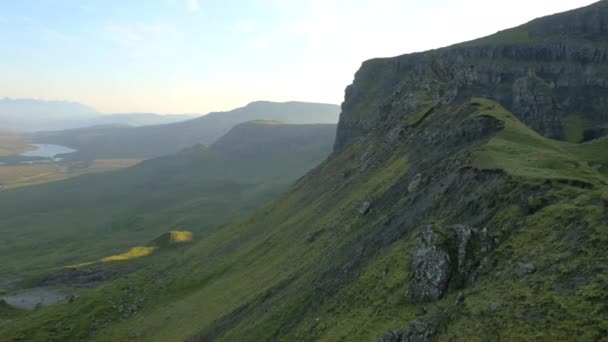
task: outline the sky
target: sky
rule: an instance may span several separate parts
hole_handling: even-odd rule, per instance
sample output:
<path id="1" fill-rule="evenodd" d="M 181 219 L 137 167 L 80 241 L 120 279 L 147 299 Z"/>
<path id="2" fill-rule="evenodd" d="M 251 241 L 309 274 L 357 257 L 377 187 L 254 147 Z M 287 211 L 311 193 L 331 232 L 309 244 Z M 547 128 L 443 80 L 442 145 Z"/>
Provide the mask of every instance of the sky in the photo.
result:
<path id="1" fill-rule="evenodd" d="M 488 35 L 503 29 L 519 25 L 538 17 L 592 4 L 590 0 L 315 0 L 0 0 L 0 97 L 74 101 L 83 103 L 103 112 L 203 113 L 236 108 L 256 100 L 342 103 L 345 89 L 364 60 L 432 49 Z"/>

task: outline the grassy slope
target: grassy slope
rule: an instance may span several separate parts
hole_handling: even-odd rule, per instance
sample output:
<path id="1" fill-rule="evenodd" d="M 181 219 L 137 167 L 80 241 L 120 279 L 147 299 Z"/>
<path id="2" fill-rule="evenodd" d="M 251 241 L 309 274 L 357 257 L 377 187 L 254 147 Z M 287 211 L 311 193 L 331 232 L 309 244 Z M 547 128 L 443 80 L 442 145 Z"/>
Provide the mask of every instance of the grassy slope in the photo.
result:
<path id="1" fill-rule="evenodd" d="M 329 153 L 335 132 L 335 125 L 305 126 L 274 125 L 276 136 L 267 131 L 266 142 L 271 144 L 274 137 L 285 146 L 272 151 L 258 150 L 250 151 L 249 157 L 202 147 L 195 147 L 175 155 L 147 161 L 129 169 L 104 174 L 83 176 L 64 181 L 0 192 L 0 224 L 4 238 L 0 242 L 0 257 L 5 261 L 0 266 L 0 273 L 7 274 L 29 271 L 37 271 L 94 260 L 109 254 L 117 254 L 172 229 L 185 229 L 200 235 L 254 209 L 272 198 L 289 183 L 317 164 Z M 231 142 L 232 145 L 257 146 L 244 136 Z M 300 143 L 296 149 L 284 142 L 294 135 Z M 256 130 L 255 124 L 248 129 Z M 256 129 L 265 129 L 263 124 Z"/>
<path id="2" fill-rule="evenodd" d="M 7 156 L 16 154 L 24 152 L 32 149 L 32 146 L 27 143 L 27 139 L 22 135 L 16 133 L 6 132 L 0 131 L 0 156 Z"/>
<path id="3" fill-rule="evenodd" d="M 255 341 L 272 339 L 285 340 L 375 340 L 389 329 L 398 329 L 416 317 L 417 305 L 407 303 L 404 294 L 411 272 L 410 260 L 415 244 L 416 230 L 393 236 L 389 226 L 399 212 L 415 206 L 420 195 L 401 192 L 404 177 L 416 161 L 406 158 L 412 151 L 394 150 L 374 168 L 356 172 L 368 142 L 382 147 L 382 141 L 369 137 L 342 150 L 294 185 L 290 192 L 240 223 L 218 231 L 172 259 L 158 262 L 151 270 L 140 272 L 82 298 L 76 303 L 37 311 L 11 325 L 0 326 L 6 337 L 21 334 L 32 340 L 95 338 L 102 341 L 134 339 L 150 341 L 182 340 L 198 336 L 221 340 Z M 527 129 L 499 105 L 477 98 L 467 107 L 468 118 L 489 117 L 500 121 L 503 129 L 485 144 L 474 149 L 470 163 L 478 169 L 501 170 L 509 175 L 499 207 L 486 223 L 502 240 L 488 266 L 482 267 L 477 281 L 466 289 L 465 305 L 455 305 L 457 292 L 453 290 L 442 300 L 429 304 L 427 317 L 441 313 L 448 322 L 443 335 L 466 339 L 475 336 L 480 340 L 513 339 L 562 339 L 566 338 L 599 339 L 606 337 L 607 267 L 603 247 L 608 241 L 606 220 L 604 175 L 586 166 L 591 162 L 608 166 L 608 155 L 597 153 L 603 143 L 576 145 L 548 140 Z M 127 303 L 134 298 L 122 291 L 126 284 L 140 288 L 138 295 L 147 298 L 142 312 L 122 318 L 108 303 L 117 299 Z M 445 220 L 459 199 L 449 198 L 430 215 L 439 221 Z M 538 271 L 523 278 L 516 276 L 517 264 L 523 260 L 534 261 Z M 372 213 L 366 216 L 357 214 L 358 205 L 373 198 Z M 465 190 L 483 195 L 484 183 Z M 419 124 L 434 120 L 435 113 Z M 385 246 L 377 250 L 368 250 L 373 245 Z M 311 233 L 315 236 L 314 242 L 306 242 Z M 494 303 L 500 304 L 497 311 L 490 310 Z M 522 204 L 519 197 L 529 194 Z M 349 256 L 351 249 L 358 254 Z"/>

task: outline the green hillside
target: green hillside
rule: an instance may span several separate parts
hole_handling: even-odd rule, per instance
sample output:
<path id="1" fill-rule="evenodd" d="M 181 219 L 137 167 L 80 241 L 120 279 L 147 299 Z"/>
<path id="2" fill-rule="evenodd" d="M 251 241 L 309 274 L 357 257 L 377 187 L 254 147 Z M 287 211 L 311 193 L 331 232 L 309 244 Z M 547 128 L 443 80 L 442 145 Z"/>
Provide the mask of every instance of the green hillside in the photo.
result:
<path id="1" fill-rule="evenodd" d="M 329 154 L 335 134 L 335 125 L 293 125 L 277 124 L 270 127 L 264 122 L 241 124 L 211 147 L 196 146 L 176 154 L 147 161 L 128 169 L 102 174 L 81 176 L 64 181 L 0 192 L 0 224 L 4 238 L 0 242 L 0 258 L 6 261 L 0 264 L 0 274 L 14 274 L 74 264 L 119 252 L 149 240 L 171 229 L 187 229 L 200 236 L 237 217 L 242 216 L 266 202 L 279 193 L 291 182 L 319 163 Z M 265 142 L 250 140 L 258 130 L 264 133 Z M 272 150 L 264 149 L 262 143 L 274 146 Z M 248 135 L 239 134 L 243 130 L 249 131 Z M 291 144 L 290 139 L 298 144 Z"/>

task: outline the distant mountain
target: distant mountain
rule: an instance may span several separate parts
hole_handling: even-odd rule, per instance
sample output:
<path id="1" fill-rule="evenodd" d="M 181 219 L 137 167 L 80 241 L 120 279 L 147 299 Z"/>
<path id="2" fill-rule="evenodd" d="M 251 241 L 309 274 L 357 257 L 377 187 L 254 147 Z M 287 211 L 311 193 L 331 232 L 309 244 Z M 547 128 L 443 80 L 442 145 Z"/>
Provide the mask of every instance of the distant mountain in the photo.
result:
<path id="1" fill-rule="evenodd" d="M 271 102 L 253 102 L 244 107 L 226 112 L 211 113 L 195 119 L 169 124 L 137 127 L 117 126 L 104 126 L 53 132 L 40 132 L 33 137 L 34 141 L 41 143 L 50 143 L 68 146 L 78 150 L 70 158 L 90 159 L 103 158 L 151 158 L 170 154 L 197 144 L 210 144 L 226 133 L 234 126 L 244 122 L 255 120 L 276 120 L 291 124 L 304 124 L 321 123 L 332 124 L 337 123 L 340 110 L 340 106 L 329 104 L 294 102 L 279 103 Z"/>
<path id="2" fill-rule="evenodd" d="M 198 114 L 171 114 L 163 115 L 151 113 L 121 113 L 119 114 L 112 114 L 104 115 L 89 122 L 85 125 L 80 127 L 107 125 L 121 125 L 136 126 L 155 125 L 179 122 L 193 119 L 199 116 Z"/>
<path id="3" fill-rule="evenodd" d="M 22 271 L 29 268 L 42 269 L 50 266 L 67 265 L 97 258 L 129 247 L 141 241 L 147 241 L 175 227 L 193 231 L 198 235 L 246 214 L 273 198 L 289 184 L 320 163 L 331 152 L 337 125 L 292 125 L 263 122 L 251 122 L 237 126 L 215 144 L 208 147 L 197 145 L 169 156 L 148 160 L 130 168 L 114 172 L 76 177 L 68 180 L 0 192 L 0 225 L 2 233 L 11 237 L 0 241 L 0 260 L 14 260 L 0 265 L 0 274 Z"/>
<path id="4" fill-rule="evenodd" d="M 93 109 L 80 103 L 61 101 L 49 101 L 29 99 L 13 99 L 5 98 L 0 100 L 0 128 L 9 130 L 28 131 L 42 130 L 63 129 L 71 127 L 78 127 L 78 123 L 96 118 L 101 115 Z"/>
<path id="5" fill-rule="evenodd" d="M 90 107 L 76 102 L 39 100 L 33 99 L 12 99 L 0 99 L 0 129 L 18 131 L 50 131 L 71 129 L 84 127 L 106 125 L 126 125 L 133 126 L 154 125 L 172 123 L 195 118 L 199 115 L 163 115 L 151 113 L 133 113 L 107 114 L 101 113 Z"/>

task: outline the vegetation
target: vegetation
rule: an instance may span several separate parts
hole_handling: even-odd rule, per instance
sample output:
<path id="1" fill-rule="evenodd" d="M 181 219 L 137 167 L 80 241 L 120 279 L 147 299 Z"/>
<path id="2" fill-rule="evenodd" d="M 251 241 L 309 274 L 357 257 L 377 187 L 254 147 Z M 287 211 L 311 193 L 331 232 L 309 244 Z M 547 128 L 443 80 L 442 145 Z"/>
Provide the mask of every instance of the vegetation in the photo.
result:
<path id="1" fill-rule="evenodd" d="M 575 181 L 590 184 L 605 184 L 606 180 L 600 172 L 590 166 L 589 161 L 583 158 L 597 150 L 596 144 L 603 145 L 603 142 L 581 145 L 577 145 L 544 138 L 524 125 L 514 116 L 501 106 L 491 101 L 482 99 L 476 99 L 472 101 L 478 108 L 474 115 L 489 117 L 499 120 L 504 126 L 503 130 L 498 134 L 485 146 L 481 148 L 475 161 L 475 165 L 482 169 L 497 169 L 504 170 L 514 176 L 538 179 L 547 179 L 559 181 Z M 599 160 L 594 161 L 603 163 L 608 162 L 608 157 L 603 153 Z"/>
<path id="2" fill-rule="evenodd" d="M 0 131 L 0 157 L 12 155 L 21 153 L 32 149 L 32 146 L 27 143 L 27 139 L 22 135 L 16 133 L 6 132 Z"/>
<path id="3" fill-rule="evenodd" d="M 84 162 L 72 161 L 74 162 L 45 163 L 22 165 L 4 165 L 0 166 L 0 184 L 7 189 L 56 181 L 70 178 L 85 174 L 98 173 L 117 170 L 129 167 L 135 165 L 141 161 L 137 159 L 99 159 L 88 162 Z"/>
<path id="4" fill-rule="evenodd" d="M 272 125 L 272 130 L 262 123 L 254 124 L 235 129 L 236 137 L 227 136 L 209 149 L 201 146 L 185 150 L 178 154 L 144 162 L 128 169 L 100 174 L 86 175 L 62 181 L 0 192 L 0 224 L 6 237 L 0 241 L 0 257 L 5 261 L 0 266 L 0 274 L 46 270 L 51 267 L 79 264 L 111 255 L 120 254 L 175 227 L 203 236 L 233 219 L 251 211 L 285 189 L 286 185 L 320 162 L 330 152 L 335 132 L 335 125 Z M 172 236 L 174 240 L 187 238 L 187 234 L 175 232 Z M 262 140 L 253 140 L 257 129 L 264 133 Z M 238 133 L 241 128 L 252 133 L 244 137 Z M 268 148 L 263 144 L 271 144 L 273 148 Z"/>

